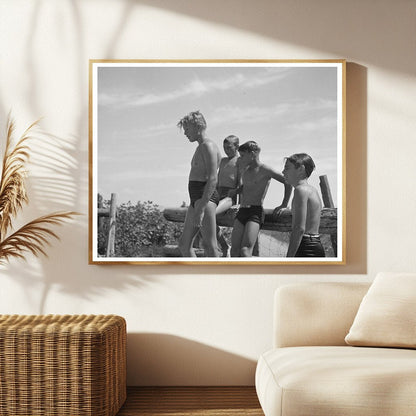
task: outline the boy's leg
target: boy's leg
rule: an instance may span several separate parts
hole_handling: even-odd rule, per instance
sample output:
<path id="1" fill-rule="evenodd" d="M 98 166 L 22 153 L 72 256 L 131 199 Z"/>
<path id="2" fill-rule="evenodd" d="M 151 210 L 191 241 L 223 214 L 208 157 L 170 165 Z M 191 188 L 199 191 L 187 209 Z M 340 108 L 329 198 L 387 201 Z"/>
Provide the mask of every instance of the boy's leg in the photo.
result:
<path id="1" fill-rule="evenodd" d="M 240 221 L 236 219 L 233 225 L 233 229 L 231 239 L 231 257 L 240 257 L 241 255 L 241 245 L 244 233 L 245 227 Z"/>
<path id="2" fill-rule="evenodd" d="M 252 257 L 253 249 L 259 234 L 260 224 L 256 222 L 252 221 L 248 221 L 246 224 L 242 240 L 241 247 L 241 257 Z"/>
<path id="3" fill-rule="evenodd" d="M 204 243 L 204 247 L 206 251 L 206 257 L 218 257 L 219 255 L 217 248 L 216 229 L 216 215 L 215 213 L 217 205 L 213 202 L 209 201 L 206 207 L 204 212 L 204 216 L 202 222 L 201 233 Z M 201 201 L 197 201 L 196 205 Z"/>
<path id="4" fill-rule="evenodd" d="M 222 214 L 223 213 L 229 209 L 233 204 L 233 202 L 231 198 L 230 197 L 226 197 L 222 199 L 221 199 L 217 207 L 216 208 L 216 215 Z"/>
<path id="5" fill-rule="evenodd" d="M 217 234 L 217 238 L 218 242 L 220 245 L 223 256 L 224 257 L 229 257 L 229 253 L 230 247 L 223 234 L 221 229 L 218 225 L 216 229 Z M 233 201 L 230 197 L 226 197 L 221 200 L 220 200 L 219 204 L 216 209 L 216 215 L 219 215 L 227 211 L 233 205 Z"/>
<path id="6" fill-rule="evenodd" d="M 227 241 L 222 232 L 221 227 L 217 226 L 216 229 L 216 237 L 221 249 L 222 253 L 222 257 L 229 257 L 229 254 L 230 246 Z"/>
<path id="7" fill-rule="evenodd" d="M 193 248 L 193 241 L 195 237 L 199 230 L 200 229 L 193 225 L 194 211 L 195 211 L 193 207 L 189 205 L 185 219 L 184 225 L 183 232 L 179 240 L 179 249 L 183 257 L 197 257 Z"/>

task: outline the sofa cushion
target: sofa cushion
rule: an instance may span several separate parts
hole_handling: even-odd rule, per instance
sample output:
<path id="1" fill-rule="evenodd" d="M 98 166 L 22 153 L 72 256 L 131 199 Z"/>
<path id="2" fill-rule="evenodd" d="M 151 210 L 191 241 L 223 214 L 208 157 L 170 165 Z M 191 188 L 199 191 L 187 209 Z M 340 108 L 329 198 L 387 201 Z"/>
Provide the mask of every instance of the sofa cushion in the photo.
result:
<path id="1" fill-rule="evenodd" d="M 313 282 L 292 284 L 279 287 L 275 292 L 274 305 L 274 333 L 273 347 L 308 346 L 345 346 L 345 336 L 352 324 L 363 297 L 368 291 L 370 283 Z"/>
<path id="2" fill-rule="evenodd" d="M 382 416 L 416 415 L 416 350 L 377 348 L 355 348 L 347 346 L 322 347 L 299 347 L 279 348 L 263 353 L 258 362 L 256 372 L 256 388 L 260 403 L 266 416 L 322 416 L 340 416 L 359 415 Z"/>
<path id="3" fill-rule="evenodd" d="M 416 274 L 379 273 L 376 277 L 362 301 L 352 325 L 345 339 L 347 344 L 357 346 L 398 347 L 407 348 L 416 348 Z"/>

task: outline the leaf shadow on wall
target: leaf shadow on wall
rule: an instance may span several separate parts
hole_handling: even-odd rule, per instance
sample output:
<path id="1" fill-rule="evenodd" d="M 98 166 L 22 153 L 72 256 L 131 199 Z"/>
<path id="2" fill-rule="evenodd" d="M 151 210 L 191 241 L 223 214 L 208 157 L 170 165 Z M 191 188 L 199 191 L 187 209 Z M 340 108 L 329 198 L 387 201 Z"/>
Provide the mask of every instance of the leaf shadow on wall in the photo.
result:
<path id="1" fill-rule="evenodd" d="M 153 8 L 169 11 L 174 13 L 244 31 L 258 34 L 267 38 L 310 49 L 342 58 L 353 54 L 355 60 L 392 70 L 414 74 L 413 57 L 408 53 L 403 53 L 403 48 L 396 47 L 403 44 L 403 34 L 400 27 L 414 27 L 414 4 L 410 2 L 402 2 L 400 6 L 400 15 L 396 15 L 396 10 L 388 1 L 379 3 L 377 8 L 369 1 L 354 3 L 338 1 L 316 0 L 312 2 L 303 0 L 288 1 L 282 0 L 259 0 L 255 2 L 248 0 L 229 0 L 225 2 L 218 0 L 208 2 L 204 0 L 195 0 L 191 2 L 184 0 L 127 0 L 127 4 L 146 5 Z M 305 56 L 278 56 L 251 56 L 252 58 L 275 59 L 304 59 Z M 189 58 L 201 58 L 190 55 Z M 407 7 L 408 13 L 403 12 Z M 317 59 L 323 57 L 318 54 Z"/>

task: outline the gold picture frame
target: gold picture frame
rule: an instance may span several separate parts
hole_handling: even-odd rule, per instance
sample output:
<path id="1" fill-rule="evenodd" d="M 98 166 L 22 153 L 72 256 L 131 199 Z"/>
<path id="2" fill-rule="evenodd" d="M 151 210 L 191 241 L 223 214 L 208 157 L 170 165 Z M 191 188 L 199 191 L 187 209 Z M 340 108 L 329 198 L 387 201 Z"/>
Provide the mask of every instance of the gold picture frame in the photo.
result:
<path id="1" fill-rule="evenodd" d="M 327 60 L 89 60 L 89 264 L 126 264 L 157 265 L 164 264 L 217 265 L 265 264 L 282 265 L 341 265 L 346 263 L 345 242 L 345 163 L 346 61 L 342 59 Z M 321 191 L 323 203 L 320 231 L 325 249 L 325 257 L 285 257 L 291 228 L 291 213 L 289 209 L 283 211 L 277 220 L 272 211 L 281 203 L 284 186 L 272 180 L 264 200 L 265 220 L 253 257 L 204 257 L 204 245 L 195 244 L 197 257 L 182 257 L 177 247 L 178 238 L 189 203 L 187 186 L 190 163 L 195 148 L 183 135 L 177 124 L 184 115 L 197 109 L 206 117 L 208 134 L 221 150 L 224 137 L 238 135 L 241 144 L 252 139 L 259 143 L 263 162 L 281 172 L 286 157 L 301 152 L 311 154 L 317 168 L 310 178 L 311 184 Z M 237 206 L 218 216 L 217 225 L 223 227 L 229 237 Z"/>

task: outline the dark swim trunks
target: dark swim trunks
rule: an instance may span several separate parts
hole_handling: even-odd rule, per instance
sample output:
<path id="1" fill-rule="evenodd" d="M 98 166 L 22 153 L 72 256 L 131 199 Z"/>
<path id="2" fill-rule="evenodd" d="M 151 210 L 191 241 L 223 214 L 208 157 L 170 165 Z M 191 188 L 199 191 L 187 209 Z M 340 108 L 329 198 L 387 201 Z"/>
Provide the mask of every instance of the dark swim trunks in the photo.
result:
<path id="1" fill-rule="evenodd" d="M 321 242 L 319 234 L 304 234 L 298 249 L 294 257 L 325 257 L 325 252 Z"/>
<path id="2" fill-rule="evenodd" d="M 199 181 L 189 181 L 188 188 L 190 199 L 190 204 L 193 208 L 195 206 L 195 202 L 199 200 L 203 195 L 206 183 L 207 182 Z M 209 200 L 213 202 L 217 205 L 218 205 L 219 201 L 219 195 L 216 189 L 215 189 Z"/>
<path id="3" fill-rule="evenodd" d="M 230 190 L 234 190 L 234 188 L 221 186 L 219 188 L 218 186 L 218 191 L 220 200 L 224 199 L 224 198 L 228 197 L 228 193 Z M 236 205 L 237 201 L 237 195 L 235 195 L 232 199 L 233 205 Z"/>
<path id="4" fill-rule="evenodd" d="M 244 207 L 240 207 L 240 208 L 237 214 L 236 218 L 241 224 L 246 225 L 247 222 L 251 221 L 257 223 L 261 225 L 264 223 L 265 216 L 264 211 L 262 206 L 256 205 L 250 205 L 252 206 Z"/>

